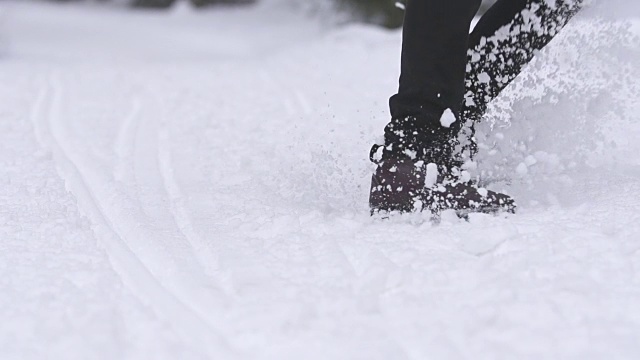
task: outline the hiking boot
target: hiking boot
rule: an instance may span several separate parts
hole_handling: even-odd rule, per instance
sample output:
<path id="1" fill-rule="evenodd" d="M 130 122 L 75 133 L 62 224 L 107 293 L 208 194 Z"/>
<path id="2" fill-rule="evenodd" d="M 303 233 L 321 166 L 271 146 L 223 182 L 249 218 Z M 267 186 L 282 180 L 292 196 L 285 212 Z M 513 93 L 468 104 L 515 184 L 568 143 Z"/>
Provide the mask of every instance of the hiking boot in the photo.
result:
<path id="1" fill-rule="evenodd" d="M 428 210 L 435 214 L 450 209 L 455 210 L 459 216 L 464 217 L 470 213 L 484 213 L 493 214 L 501 212 L 515 213 L 516 207 L 515 201 L 508 195 L 481 188 L 469 180 L 465 181 L 459 177 L 454 175 L 448 174 L 443 181 L 441 181 L 432 186 L 425 186 L 423 195 L 422 196 L 423 206 L 422 210 Z"/>
<path id="2" fill-rule="evenodd" d="M 372 214 L 379 212 L 398 212 L 402 213 L 418 211 L 422 210 L 421 199 L 423 198 L 425 179 L 425 172 L 421 163 L 416 163 L 407 158 L 387 158 L 377 163 L 377 167 L 376 171 L 372 177 L 371 186 L 370 197 L 369 201 Z M 372 153 L 374 152 L 375 144 Z"/>
<path id="3" fill-rule="evenodd" d="M 495 213 L 504 211 L 514 213 L 516 208 L 514 200 L 507 195 L 480 188 L 471 182 L 469 174 L 461 169 L 461 162 L 457 160 L 453 154 L 454 143 L 452 135 L 441 129 L 416 128 L 416 124 L 421 126 L 417 119 L 409 117 L 400 122 L 392 121 L 385 130 L 385 145 L 373 145 L 369 158 L 378 166 L 372 177 L 370 196 L 371 214 L 394 212 L 403 213 L 429 211 L 435 215 L 452 208 L 461 216 L 474 212 Z M 400 126 L 404 130 L 397 130 Z"/>

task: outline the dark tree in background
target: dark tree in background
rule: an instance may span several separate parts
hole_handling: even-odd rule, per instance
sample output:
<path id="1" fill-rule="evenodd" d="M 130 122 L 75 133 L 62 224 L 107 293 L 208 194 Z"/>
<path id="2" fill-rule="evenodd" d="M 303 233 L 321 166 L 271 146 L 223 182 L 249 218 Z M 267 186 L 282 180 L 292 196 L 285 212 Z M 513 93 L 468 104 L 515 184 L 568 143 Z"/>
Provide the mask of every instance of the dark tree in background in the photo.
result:
<path id="1" fill-rule="evenodd" d="M 132 0 L 132 1 L 131 5 L 135 7 L 148 8 L 167 8 L 171 6 L 176 1 L 174 0 Z"/>
<path id="2" fill-rule="evenodd" d="M 173 5 L 177 0 L 132 0 L 132 6 L 140 8 L 167 8 Z M 202 7 L 211 5 L 222 4 L 247 4 L 254 3 L 256 0 L 189 0 L 194 6 L 198 7 Z"/>
<path id="3" fill-rule="evenodd" d="M 404 14 L 403 5 L 406 0 L 291 0 L 292 6 L 302 1 L 331 2 L 340 10 L 349 13 L 354 20 L 380 25 L 389 28 L 396 28 L 402 25 Z M 257 3 L 262 0 L 181 0 L 184 1 L 188 1 L 196 7 L 203 7 L 220 4 L 235 5 Z M 169 8 L 175 3 L 180 0 L 130 0 L 130 4 L 134 7 L 141 8 Z M 480 11 L 483 12 L 496 0 L 483 0 L 483 4 Z M 81 0 L 52 0 L 58 2 L 83 1 Z M 107 2 L 111 0 L 99 0 Z"/>
<path id="4" fill-rule="evenodd" d="M 218 4 L 248 4 L 253 3 L 256 1 L 254 0 L 190 0 L 191 3 L 196 6 L 199 7 Z"/>
<path id="5" fill-rule="evenodd" d="M 396 4 L 396 0 L 338 0 L 340 7 L 353 13 L 356 18 L 359 18 L 369 23 L 373 23 L 390 28 L 395 28 L 402 25 L 404 13 L 400 6 Z M 405 1 L 401 1 L 400 5 Z"/>
<path id="6" fill-rule="evenodd" d="M 396 28 L 401 26 L 403 22 L 404 11 L 402 9 L 406 0 L 337 0 L 342 8 L 352 12 L 356 18 L 360 18 L 366 22 L 381 25 L 390 28 Z M 496 0 L 484 0 L 480 12 L 482 13 L 488 9 Z M 440 0 L 443 1 L 450 1 L 448 0 Z"/>

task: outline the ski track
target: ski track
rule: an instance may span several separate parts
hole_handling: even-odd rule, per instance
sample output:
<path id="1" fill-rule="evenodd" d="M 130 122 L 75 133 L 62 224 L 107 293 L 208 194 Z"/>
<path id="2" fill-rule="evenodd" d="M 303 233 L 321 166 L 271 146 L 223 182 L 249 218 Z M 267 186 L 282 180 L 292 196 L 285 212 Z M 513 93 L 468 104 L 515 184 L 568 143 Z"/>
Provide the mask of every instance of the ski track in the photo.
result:
<path id="1" fill-rule="evenodd" d="M 154 247 L 163 247 L 159 252 L 159 258 L 150 260 L 157 268 L 173 263 L 176 278 L 173 284 L 182 300 L 214 329 L 219 329 L 219 321 L 223 314 L 219 309 L 225 302 L 225 295 L 212 277 L 214 272 L 207 270 L 216 267 L 216 258 L 191 229 L 190 221 L 180 206 L 181 202 L 180 193 L 172 178 L 170 160 L 167 156 L 162 141 L 163 136 L 158 128 L 157 121 L 163 117 L 162 113 L 153 109 L 161 109 L 161 105 L 150 96 L 145 103 L 145 109 L 151 112 L 137 120 L 135 136 L 131 138 L 132 145 L 127 147 L 132 151 L 122 158 L 128 160 L 126 168 L 133 168 L 132 177 L 124 180 L 129 185 L 136 184 L 135 188 L 142 189 L 141 194 L 145 194 L 145 198 L 136 197 L 134 207 L 138 209 L 140 215 L 133 218 L 147 218 L 149 223 L 143 228 L 123 217 L 121 221 L 129 223 L 132 238 L 155 240 L 155 243 L 148 243 L 140 250 L 145 252 Z"/>
<path id="2" fill-rule="evenodd" d="M 180 296 L 168 290 L 131 249 L 124 238 L 118 233 L 117 228 L 106 214 L 96 194 L 92 192 L 87 175 L 76 165 L 77 159 L 70 154 L 79 152 L 70 152 L 65 145 L 72 139 L 65 135 L 64 126 L 60 121 L 62 99 L 64 86 L 58 73 L 54 71 L 46 76 L 47 80 L 32 113 L 34 125 L 43 146 L 51 149 L 65 181 L 94 224 L 96 231 L 116 270 L 128 287 L 146 304 L 154 308 L 158 316 L 177 326 L 183 337 L 183 341 L 191 344 L 192 349 L 206 349 L 202 356 L 213 353 L 221 354 L 224 358 L 234 358 L 238 356 L 216 332 L 200 313 L 184 303 Z"/>
<path id="3" fill-rule="evenodd" d="M 141 111 L 141 103 L 137 96 L 134 95 L 131 100 L 131 108 L 129 112 L 125 117 L 123 122 L 119 129 L 118 136 L 115 142 L 114 151 L 118 157 L 118 164 L 114 172 L 115 178 L 118 181 L 122 181 L 127 175 L 127 171 L 132 171 L 131 167 L 127 165 L 126 157 L 131 155 L 133 151 L 132 147 L 135 141 L 134 137 L 137 133 L 137 128 L 138 124 L 137 120 Z"/>

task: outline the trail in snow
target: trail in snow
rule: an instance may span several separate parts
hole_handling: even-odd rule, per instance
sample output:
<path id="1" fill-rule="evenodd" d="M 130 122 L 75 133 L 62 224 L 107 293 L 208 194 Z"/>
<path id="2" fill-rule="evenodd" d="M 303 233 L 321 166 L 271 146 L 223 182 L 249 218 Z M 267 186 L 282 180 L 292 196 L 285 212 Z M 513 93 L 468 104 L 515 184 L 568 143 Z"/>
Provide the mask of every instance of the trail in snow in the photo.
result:
<path id="1" fill-rule="evenodd" d="M 137 242 L 124 240 L 117 229 L 127 226 L 125 219 L 115 217 L 104 208 L 110 206 L 103 201 L 108 198 L 103 191 L 109 191 L 113 194 L 117 194 L 117 190 L 107 188 L 96 190 L 95 174 L 83 172 L 81 153 L 70 149 L 69 144 L 73 143 L 60 121 L 63 91 L 60 75 L 53 73 L 48 78 L 46 83 L 43 87 L 44 93 L 35 111 L 34 123 L 38 135 L 45 147 L 51 150 L 69 189 L 75 194 L 78 201 L 87 213 L 94 226 L 94 230 L 98 233 L 115 269 L 129 288 L 136 291 L 141 300 L 151 306 L 159 317 L 167 317 L 169 322 L 179 324 L 178 330 L 184 332 L 182 340 L 187 343 L 195 341 L 199 346 L 189 346 L 195 349 L 202 345 L 229 358 L 232 357 L 224 341 L 216 337 L 203 317 L 181 302 L 180 297 L 168 290 L 151 271 L 173 264 L 166 257 L 176 253 L 182 247 L 173 243 L 166 246 L 155 268 L 145 264 L 136 253 L 131 250 L 131 246 L 139 246 Z M 153 247 L 162 246 L 162 237 L 150 233 L 136 238 L 154 240 Z M 191 272 L 191 276 L 203 275 L 197 268 Z M 185 263 L 173 266 L 189 267 L 191 263 Z M 194 279 L 181 279 L 187 283 Z M 137 223 L 130 226 L 135 229 Z M 150 253 L 157 252 L 149 248 Z M 181 271 L 176 268 L 169 271 Z"/>
<path id="2" fill-rule="evenodd" d="M 70 348 L 76 357 L 89 357 L 98 352 L 105 358 L 126 358 L 161 355 L 169 357 L 187 354 L 191 351 L 174 339 L 175 333 L 170 325 L 154 317 L 128 289 L 124 289 L 106 256 L 97 246 L 97 241 L 91 229 L 94 225 L 78 213 L 76 199 L 65 191 L 65 183 L 57 176 L 51 153 L 38 147 L 30 121 L 48 116 L 52 97 L 49 85 L 34 73 L 42 73 L 39 67 L 30 67 L 28 73 L 20 66 L 7 65 L 0 75 L 4 83 L 13 85 L 2 89 L 2 145 L 0 158 L 3 182 L 0 194 L 0 254 L 0 307 L 2 311 L 3 325 L 0 330 L 0 347 L 3 359 L 68 357 Z M 24 91 L 14 91 L 14 85 Z M 19 73 L 24 74 L 17 78 L 13 77 Z"/>
<path id="3" fill-rule="evenodd" d="M 371 166 L 367 161 L 368 149 L 388 119 L 386 99 L 396 86 L 400 34 L 355 25 L 321 32 L 319 23 L 277 6 L 193 13 L 184 10 L 164 15 L 10 2 L 7 30 L 13 46 L 0 64 L 2 83 L 16 86 L 0 88 L 11 102 L 0 104 L 1 144 L 0 160 L 6 168 L 0 198 L 10 205 L 0 213 L 4 266 L 0 265 L 0 292 L 11 295 L 0 314 L 11 321 L 0 326 L 0 334 L 16 333 L 24 339 L 12 347 L 0 346 L 0 358 L 37 358 L 55 348 L 55 357 L 95 355 L 94 343 L 81 340 L 87 327 L 92 338 L 101 338 L 104 358 L 390 359 L 536 357 L 596 359 L 638 357 L 640 266 L 639 219 L 640 163 L 632 156 L 637 125 L 638 29 L 618 21 L 601 23 L 586 15 L 575 21 L 493 107 L 480 131 L 482 145 L 478 173 L 521 200 L 518 216 L 472 215 L 468 223 L 447 215 L 437 227 L 421 214 L 381 221 L 368 217 L 367 196 Z M 73 290 L 56 280 L 78 274 L 107 280 Z M 97 266 L 70 263 L 59 247 L 71 246 L 80 254 L 88 253 Z M 51 293 L 37 280 L 53 264 Z M 85 320 L 75 309 L 99 305 L 98 315 Z M 19 162 L 22 157 L 47 171 L 34 171 Z M 18 303 L 46 304 L 26 311 Z M 617 126 L 602 130 L 600 118 Z M 39 327 L 41 319 L 57 326 Z M 38 331 L 38 342 L 26 335 Z M 584 79 L 591 71 L 603 75 Z"/>

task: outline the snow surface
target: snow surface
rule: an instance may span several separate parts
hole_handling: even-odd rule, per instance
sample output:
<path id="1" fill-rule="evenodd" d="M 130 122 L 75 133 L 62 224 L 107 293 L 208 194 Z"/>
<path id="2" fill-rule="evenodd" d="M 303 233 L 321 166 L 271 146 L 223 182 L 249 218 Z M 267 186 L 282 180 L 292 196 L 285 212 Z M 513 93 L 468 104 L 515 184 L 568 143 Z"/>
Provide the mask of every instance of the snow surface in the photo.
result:
<path id="1" fill-rule="evenodd" d="M 400 34 L 363 26 L 336 27 L 269 2 L 255 8 L 217 9 L 196 14 L 185 7 L 170 13 L 132 12 L 104 7 L 6 1 L 0 2 L 0 320 L 0 359 L 580 359 L 637 359 L 640 355 L 640 145 L 639 98 L 640 61 L 639 22 L 631 17 L 597 20 L 592 9 L 575 20 L 493 106 L 478 134 L 481 149 L 474 172 L 489 189 L 509 191 L 519 202 L 519 214 L 511 216 L 473 215 L 468 222 L 446 215 L 438 226 L 419 214 L 384 220 L 369 218 L 367 203 L 370 170 L 367 153 L 388 119 L 387 100 L 397 86 Z"/>

